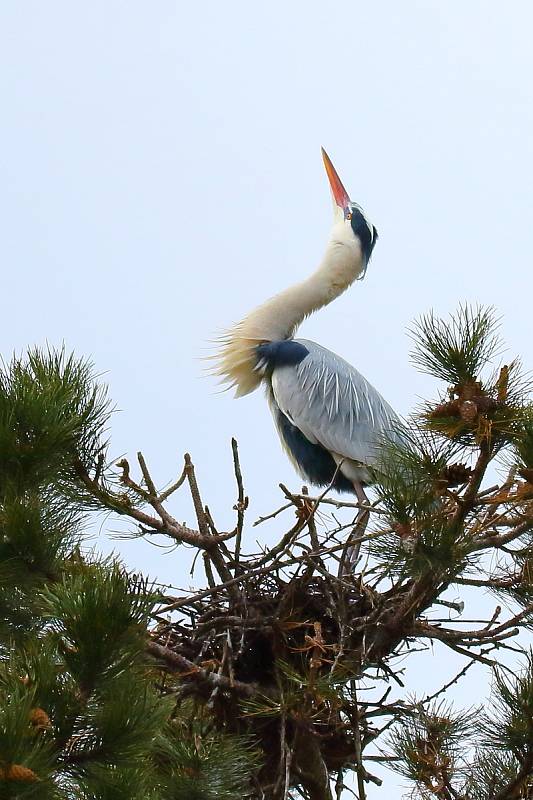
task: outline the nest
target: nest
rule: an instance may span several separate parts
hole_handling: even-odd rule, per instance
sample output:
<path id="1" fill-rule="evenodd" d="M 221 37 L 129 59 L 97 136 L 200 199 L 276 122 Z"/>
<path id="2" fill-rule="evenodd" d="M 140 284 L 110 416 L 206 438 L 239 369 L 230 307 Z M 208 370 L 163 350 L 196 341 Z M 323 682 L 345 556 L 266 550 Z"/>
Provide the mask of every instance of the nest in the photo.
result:
<path id="1" fill-rule="evenodd" d="M 375 596 L 359 579 L 334 580 L 314 574 L 295 576 L 286 580 L 272 572 L 259 576 L 244 576 L 238 591 L 218 589 L 208 597 L 192 601 L 181 608 L 179 621 L 160 623 L 153 637 L 192 666 L 179 672 L 179 696 L 209 705 L 218 729 L 251 736 L 266 756 L 263 777 L 275 775 L 285 741 L 294 749 L 294 768 L 310 758 L 309 745 L 318 746 L 321 757 L 328 771 L 337 769 L 355 754 L 355 726 L 353 698 L 347 696 L 346 686 L 360 673 L 361 649 L 364 633 L 362 620 L 374 610 Z"/>

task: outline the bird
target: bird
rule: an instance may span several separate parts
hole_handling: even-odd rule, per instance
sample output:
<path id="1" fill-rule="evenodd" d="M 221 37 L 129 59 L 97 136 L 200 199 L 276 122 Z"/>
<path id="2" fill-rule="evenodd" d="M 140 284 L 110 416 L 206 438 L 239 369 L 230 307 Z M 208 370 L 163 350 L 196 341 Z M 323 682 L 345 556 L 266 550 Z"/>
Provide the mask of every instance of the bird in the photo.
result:
<path id="1" fill-rule="evenodd" d="M 347 361 L 316 342 L 293 336 L 303 320 L 341 295 L 356 281 L 364 277 L 378 237 L 377 229 L 370 221 L 360 205 L 351 201 L 326 151 L 322 147 L 322 155 L 333 199 L 333 225 L 324 255 L 316 270 L 307 278 L 266 301 L 220 337 L 214 372 L 239 398 L 264 385 L 268 401 L 282 445 L 297 471 L 310 484 L 356 495 L 359 503 L 368 503 L 364 487 L 373 483 L 372 468 L 378 461 L 378 444 L 386 437 L 393 437 L 400 424 L 396 413 L 375 388 Z"/>

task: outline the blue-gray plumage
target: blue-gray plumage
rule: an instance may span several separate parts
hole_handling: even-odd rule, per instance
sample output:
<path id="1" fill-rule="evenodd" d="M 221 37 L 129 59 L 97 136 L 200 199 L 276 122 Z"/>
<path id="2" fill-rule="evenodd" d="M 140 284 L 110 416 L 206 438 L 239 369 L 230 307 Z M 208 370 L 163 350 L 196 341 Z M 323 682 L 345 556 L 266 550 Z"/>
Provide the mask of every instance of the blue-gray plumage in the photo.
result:
<path id="1" fill-rule="evenodd" d="M 309 482 L 318 486 L 331 485 L 340 491 L 354 491 L 361 503 L 366 500 L 363 487 L 372 481 L 370 469 L 377 460 L 377 445 L 386 435 L 393 435 L 399 426 L 399 420 L 394 411 L 357 370 L 340 357 L 315 342 L 292 338 L 298 326 L 306 316 L 329 303 L 365 274 L 377 237 L 377 232 L 358 205 L 351 202 L 328 156 L 322 152 L 334 200 L 334 224 L 330 240 L 321 264 L 310 277 L 269 300 L 249 315 L 222 339 L 223 345 L 217 372 L 236 389 L 237 396 L 246 394 L 264 383 L 276 426 L 282 442 L 294 465 Z"/>
<path id="2" fill-rule="evenodd" d="M 289 456 L 302 475 L 313 484 L 323 486 L 331 484 L 340 491 L 354 491 L 354 481 L 364 485 L 372 481 L 367 467 L 375 463 L 377 455 L 377 443 L 386 436 L 394 436 L 399 422 L 397 415 L 381 396 L 356 369 L 339 356 L 316 343 L 305 339 L 297 339 L 259 345 L 257 349 L 260 361 L 266 370 L 268 398 L 280 437 Z M 342 461 L 341 469 L 336 469 Z"/>

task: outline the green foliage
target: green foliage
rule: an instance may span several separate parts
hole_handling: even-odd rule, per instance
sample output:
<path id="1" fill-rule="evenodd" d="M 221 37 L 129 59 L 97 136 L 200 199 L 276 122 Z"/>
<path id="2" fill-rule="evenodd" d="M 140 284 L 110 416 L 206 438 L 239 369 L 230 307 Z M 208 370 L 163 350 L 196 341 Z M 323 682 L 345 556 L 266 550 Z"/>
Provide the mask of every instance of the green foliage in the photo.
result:
<path id="1" fill-rule="evenodd" d="M 447 467 L 457 454 L 458 449 L 453 443 L 439 441 L 432 433 L 419 432 L 414 426 L 409 430 L 405 428 L 399 431 L 393 440 L 385 440 L 380 450 L 377 464 L 374 469 L 377 495 L 381 504 L 396 521 L 406 523 L 433 513 L 437 496 L 442 484 L 447 487 L 446 474 Z"/>
<path id="2" fill-rule="evenodd" d="M 256 583 L 251 604 L 240 584 L 238 604 L 231 593 L 205 599 L 207 625 L 201 603 L 192 610 L 191 627 L 161 625 L 186 667 L 178 679 L 165 674 L 144 652 L 159 595 L 127 573 L 118 560 L 83 556 L 83 518 L 95 506 L 129 514 L 135 503 L 152 500 L 131 478 L 128 487 L 112 492 L 104 463 L 109 404 L 89 365 L 63 353 L 33 351 L 3 367 L 0 376 L 0 799 L 33 797 L 45 800 L 235 800 L 252 795 L 253 774 L 281 770 L 261 783 L 289 794 L 297 784 L 354 768 L 354 751 L 379 735 L 372 720 L 382 714 L 399 720 L 391 735 L 395 770 L 414 782 L 420 795 L 490 800 L 510 787 L 517 797 L 533 772 L 533 654 L 515 680 L 496 673 L 490 714 L 455 713 L 448 704 L 406 703 L 400 700 L 369 702 L 360 678 L 388 680 L 395 671 L 388 665 L 418 638 L 438 638 L 460 652 L 473 647 L 483 661 L 513 634 L 496 619 L 463 638 L 426 613 L 453 579 L 479 569 L 485 546 L 494 539 L 506 555 L 483 585 L 527 608 L 533 600 L 532 527 L 522 523 L 533 515 L 533 414 L 518 361 L 485 375 L 499 346 L 493 310 L 464 308 L 450 322 L 424 316 L 413 333 L 416 365 L 452 385 L 446 400 L 425 408 L 383 446 L 374 474 L 380 524 L 362 542 L 374 561 L 359 577 L 328 571 L 328 551 L 335 539 L 325 535 L 326 550 L 293 568 L 299 594 L 291 594 L 291 577 L 282 560 L 297 552 L 287 538 L 265 583 Z M 260 673 L 255 684 L 238 662 L 250 632 L 264 620 L 275 661 L 267 679 Z M 520 480 L 506 482 L 499 494 L 480 492 L 482 477 L 493 455 L 503 447 Z M 236 566 L 227 538 L 218 552 L 231 575 Z M 289 637 L 281 622 L 298 627 L 298 640 Z M 306 778 L 307 762 L 317 757 L 316 771 Z M 238 567 L 246 574 L 247 556 L 241 552 Z M 506 538 L 501 533 L 514 524 L 519 532 Z M 295 547 L 307 547 L 299 527 Z M 240 630 L 234 623 L 244 608 L 246 617 Z M 518 625 L 531 624 L 531 616 L 520 616 Z M 357 767 L 359 783 L 366 779 L 363 766 Z M 265 604 L 263 586 L 275 594 Z M 211 683 L 210 666 L 222 671 Z M 376 588 L 388 577 L 387 591 Z M 228 627 L 218 624 L 227 613 Z M 311 532 L 320 546 L 320 531 Z M 145 469 L 143 486 L 151 485 Z M 178 651 L 179 636 L 187 647 Z"/>
<path id="3" fill-rule="evenodd" d="M 343 697 L 351 692 L 347 684 L 347 680 L 353 673 L 347 671 L 345 667 L 339 667 L 336 672 L 319 673 L 310 678 L 308 661 L 302 657 L 301 670 L 297 669 L 292 665 L 282 660 L 278 660 L 276 664 L 276 675 L 279 692 L 279 698 L 274 699 L 266 695 L 242 702 L 241 706 L 245 715 L 257 717 L 276 717 L 282 714 L 288 717 L 301 718 L 307 714 L 311 716 L 317 708 L 324 709 L 328 707 L 334 709 L 338 708 Z"/>
<path id="4" fill-rule="evenodd" d="M 86 779 L 82 776 L 72 780 L 66 793 L 68 798 L 72 797 L 81 800 L 160 800 L 161 794 L 156 787 L 154 775 L 147 768 L 147 763 L 143 763 L 134 767 L 114 766 L 107 765 L 103 767 L 92 765 L 90 778 Z"/>
<path id="5" fill-rule="evenodd" d="M 43 625 L 40 609 L 41 600 L 40 589 L 49 581 L 57 580 L 64 568 L 65 560 L 69 558 L 79 541 L 79 515 L 77 509 L 62 506 L 59 497 L 46 490 L 31 489 L 17 497 L 10 488 L 5 496 L 0 496 L 0 608 L 2 612 L 0 627 L 0 649 L 4 640 L 24 638 Z"/>
<path id="6" fill-rule="evenodd" d="M 473 309 L 465 305 L 447 320 L 437 318 L 432 311 L 420 318 L 411 331 L 411 336 L 416 346 L 411 360 L 418 369 L 451 384 L 458 384 L 476 380 L 481 372 L 501 347 L 496 331 L 499 324 L 493 308 L 481 308 Z"/>
<path id="7" fill-rule="evenodd" d="M 47 736 L 52 731 L 57 742 L 67 742 L 71 734 L 73 721 L 82 711 L 84 705 L 80 702 L 79 689 L 75 681 L 65 668 L 62 658 L 53 639 L 49 637 L 36 636 L 26 640 L 24 644 L 12 649 L 10 655 L 0 665 L 0 693 L 2 698 L 9 698 L 24 686 L 24 692 L 31 700 L 32 708 L 44 709 L 48 716 L 50 725 L 48 729 L 43 729 L 42 734 Z"/>
<path id="8" fill-rule="evenodd" d="M 11 685 L 9 693 L 2 693 L 0 708 L 0 797 L 49 797 L 54 795 L 49 784 L 53 767 L 53 750 L 51 743 L 37 733 L 31 722 L 31 712 L 34 707 L 34 698 L 31 691 L 27 691 L 20 681 L 18 685 Z"/>
<path id="9" fill-rule="evenodd" d="M 426 707 L 422 704 L 414 704 L 414 711 L 405 715 L 389 736 L 389 745 L 395 758 L 391 763 L 391 768 L 413 781 L 419 788 L 431 790 L 446 785 L 449 779 L 463 769 L 469 740 L 474 733 L 476 712 L 454 712 L 449 704 L 442 702 Z"/>
<path id="10" fill-rule="evenodd" d="M 40 613 L 40 590 L 47 582 L 57 580 L 64 569 L 64 564 L 79 543 L 82 508 L 77 503 L 65 501 L 64 491 L 76 484 L 74 462 L 92 462 L 104 452 L 101 437 L 109 416 L 109 406 L 104 390 L 95 383 L 91 365 L 66 354 L 31 350 L 25 359 L 15 358 L 0 370 L 0 576 L 1 640 L 18 640 L 35 632 L 43 623 Z"/>
<path id="11" fill-rule="evenodd" d="M 61 352 L 31 350 L 25 359 L 14 358 L 0 373 L 0 493 L 5 496 L 9 488 L 19 496 L 31 489 L 61 485 L 61 481 L 72 482 L 72 462 L 77 457 L 85 464 L 92 465 L 104 449 L 101 437 L 109 418 L 109 405 L 104 388 L 95 383 L 92 364 Z"/>
<path id="12" fill-rule="evenodd" d="M 505 792 L 510 783 L 517 777 L 517 762 L 510 753 L 486 748 L 482 748 L 477 751 L 462 788 L 464 796 L 470 800 L 492 800 L 500 792 Z"/>
<path id="13" fill-rule="evenodd" d="M 524 428 L 531 415 L 527 398 L 530 387 L 522 373 L 520 362 L 515 360 L 509 365 L 504 365 L 501 370 L 491 375 L 484 381 L 471 381 L 448 388 L 448 399 L 436 406 L 429 404 L 425 405 L 422 416 L 426 428 L 470 450 L 479 446 L 483 441 L 487 441 L 494 452 L 520 439 Z"/>
<path id="14" fill-rule="evenodd" d="M 65 576 L 62 581 L 47 588 L 43 594 L 43 615 L 59 638 L 59 643 L 69 670 L 85 691 L 92 689 L 98 682 L 121 672 L 131 661 L 132 657 L 142 650 L 148 618 L 155 599 L 151 594 L 140 591 L 118 563 L 109 560 L 82 566 L 77 574 Z"/>
<path id="15" fill-rule="evenodd" d="M 141 759 L 149 757 L 154 753 L 155 742 L 171 711 L 171 705 L 168 701 L 162 701 L 147 683 L 145 674 L 138 670 L 131 669 L 119 676 L 107 681 L 101 681 L 101 687 L 92 693 L 83 706 L 82 712 L 75 721 L 68 756 L 68 771 L 83 783 L 97 785 L 107 769 L 135 769 Z"/>
<path id="16" fill-rule="evenodd" d="M 386 513 L 381 517 L 383 533 L 370 541 L 368 547 L 371 555 L 389 574 L 418 576 L 430 570 L 437 571 L 450 577 L 464 568 L 469 556 L 468 545 L 455 529 L 445 509 L 445 491 L 459 481 L 466 481 L 469 472 L 463 464 L 453 464 L 460 450 L 455 443 L 440 439 L 430 432 L 418 431 L 414 427 L 410 430 L 404 429 L 394 440 L 384 442 L 374 471 L 376 482 L 374 488 L 381 507 Z"/>
<path id="17" fill-rule="evenodd" d="M 495 672 L 495 682 L 491 706 L 491 713 L 485 717 L 482 725 L 487 746 L 509 752 L 522 764 L 529 755 L 533 758 L 533 650 L 527 654 L 525 666 L 515 678 L 510 679 L 500 672 Z"/>
<path id="18" fill-rule="evenodd" d="M 411 526 L 408 536 L 402 537 L 396 532 L 397 528 L 392 532 L 387 531 L 369 541 L 368 550 L 374 560 L 382 566 L 383 574 L 399 577 L 419 577 L 429 574 L 440 575 L 442 582 L 448 582 L 463 570 L 470 559 L 467 544 L 457 539 L 450 527 L 442 522 L 437 513 L 433 518 L 427 517 L 420 521 L 418 527 Z"/>
<path id="19" fill-rule="evenodd" d="M 168 725 L 158 743 L 157 752 L 158 773 L 165 786 L 163 794 L 165 800 L 239 800 L 251 794 L 249 777 L 259 766 L 258 756 L 245 737 L 225 735 L 216 735 L 193 724 L 193 731 L 178 719 Z"/>
<path id="20" fill-rule="evenodd" d="M 493 309 L 463 307 L 447 320 L 438 319 L 432 312 L 421 318 L 412 331 L 415 347 L 413 361 L 422 370 L 453 384 L 448 390 L 448 397 L 435 404 L 426 403 L 407 424 L 382 443 L 377 464 L 374 468 L 375 489 L 380 506 L 386 513 L 381 517 L 383 533 L 369 542 L 370 553 L 389 575 L 417 577 L 432 571 L 448 580 L 476 561 L 464 529 L 465 519 L 457 512 L 456 503 L 470 479 L 472 459 L 482 446 L 489 461 L 498 452 L 505 448 L 507 461 L 513 463 L 508 454 L 513 450 L 520 474 L 533 482 L 533 470 L 529 473 L 529 464 L 533 464 L 533 434 L 532 411 L 528 396 L 531 381 L 524 377 L 518 360 L 490 372 L 490 361 L 501 347 L 496 333 L 497 325 Z"/>
<path id="21" fill-rule="evenodd" d="M 529 797 L 526 787 L 530 787 L 533 770 L 533 655 L 530 651 L 521 673 L 509 679 L 497 671 L 489 710 L 485 712 L 455 712 L 445 702 L 427 709 L 421 704 L 415 705 L 415 712 L 406 712 L 400 722 L 389 736 L 389 745 L 394 759 L 391 763 L 392 768 L 415 783 L 421 797 L 445 795 L 472 800 L 491 800 L 495 798 Z"/>
<path id="22" fill-rule="evenodd" d="M 516 457 L 517 469 L 525 471 L 528 477 L 533 477 L 526 472 L 533 469 L 533 406 L 529 405 L 524 410 L 524 414 L 520 424 L 517 428 L 512 443 Z"/>
<path id="23" fill-rule="evenodd" d="M 101 505 L 101 499 L 91 497 L 80 478 L 81 472 L 102 471 L 106 444 L 103 439 L 110 412 L 105 390 L 96 383 L 91 365 L 64 353 L 31 351 L 25 359 L 13 359 L 0 374 L 0 798 L 35 798 L 39 800 L 170 800 L 174 798 L 239 798 L 245 795 L 254 761 L 244 741 L 222 736 L 200 737 L 178 722 L 173 695 L 162 695 L 158 687 L 161 675 L 148 661 L 144 651 L 156 597 L 147 584 L 130 576 L 116 559 L 83 558 L 82 519 L 89 508 Z"/>
<path id="24" fill-rule="evenodd" d="M 523 427 L 531 417 L 527 396 L 531 388 L 531 381 L 525 378 L 518 360 L 502 366 L 485 375 L 492 360 L 502 347 L 496 331 L 498 326 L 493 309 L 473 308 L 464 305 L 448 320 L 439 319 L 431 312 L 420 319 L 410 333 L 415 345 L 412 360 L 419 369 L 443 380 L 448 384 L 447 397 L 437 405 L 424 404 L 419 420 L 425 428 L 459 445 L 471 449 L 486 441 L 494 451 L 522 438 Z"/>
<path id="25" fill-rule="evenodd" d="M 78 533 L 79 518 L 76 512 L 60 505 L 57 498 L 44 493 L 28 492 L 22 497 L 5 497 L 1 521 L 2 539 L 0 546 L 0 562 L 7 562 L 17 560 L 24 563 L 29 572 L 50 578 L 57 577 L 64 560 L 68 557 L 79 540 Z"/>

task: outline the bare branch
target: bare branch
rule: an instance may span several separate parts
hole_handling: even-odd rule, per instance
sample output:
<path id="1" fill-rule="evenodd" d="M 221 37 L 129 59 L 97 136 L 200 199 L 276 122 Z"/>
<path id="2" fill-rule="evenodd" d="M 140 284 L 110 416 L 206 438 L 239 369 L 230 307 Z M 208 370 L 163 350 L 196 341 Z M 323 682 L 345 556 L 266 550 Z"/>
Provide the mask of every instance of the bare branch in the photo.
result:
<path id="1" fill-rule="evenodd" d="M 232 691 L 246 697 L 251 697 L 256 693 L 257 687 L 253 685 L 234 680 L 232 681 L 224 676 L 209 671 L 195 664 L 186 658 L 176 653 L 169 648 L 161 645 L 156 642 L 149 642 L 146 649 L 148 653 L 165 662 L 166 666 L 175 671 L 180 673 L 181 678 L 196 681 L 201 681 L 224 690 Z"/>

